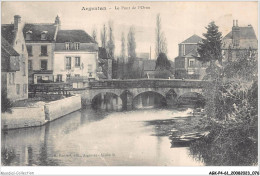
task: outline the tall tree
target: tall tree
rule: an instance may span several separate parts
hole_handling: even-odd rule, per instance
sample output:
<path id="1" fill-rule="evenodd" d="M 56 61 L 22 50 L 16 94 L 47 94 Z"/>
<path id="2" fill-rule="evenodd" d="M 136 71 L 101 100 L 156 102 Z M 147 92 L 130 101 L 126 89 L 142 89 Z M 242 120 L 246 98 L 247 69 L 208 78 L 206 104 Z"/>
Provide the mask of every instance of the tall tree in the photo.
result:
<path id="1" fill-rule="evenodd" d="M 93 40 L 97 42 L 97 31 L 95 27 L 92 32 L 92 38 L 95 39 Z"/>
<path id="2" fill-rule="evenodd" d="M 127 43 L 128 49 L 128 56 L 131 62 L 132 61 L 136 58 L 136 53 L 135 48 L 136 50 L 135 34 L 135 30 L 133 26 L 131 26 L 128 34 L 128 45 Z"/>
<path id="3" fill-rule="evenodd" d="M 209 25 L 205 28 L 207 29 L 207 33 L 202 34 L 205 38 L 206 39 L 202 39 L 202 43 L 199 43 L 199 45 L 198 52 L 200 56 L 198 59 L 203 62 L 210 62 L 211 64 L 217 60 L 221 65 L 222 63 L 222 55 L 221 51 L 222 39 L 222 34 L 223 33 L 219 32 L 218 27 L 215 23 L 214 21 L 213 21 L 209 23 Z"/>
<path id="4" fill-rule="evenodd" d="M 122 32 L 121 41 L 121 57 L 123 63 L 125 60 L 125 37 L 124 32 Z"/>
<path id="5" fill-rule="evenodd" d="M 157 14 L 156 21 L 156 31 L 155 29 L 156 35 L 156 45 L 155 49 L 156 57 L 158 57 L 160 53 L 164 53 L 167 54 L 167 43 L 166 38 L 164 34 L 164 32 L 162 32 L 162 29 L 161 18 L 160 14 Z"/>
<path id="6" fill-rule="evenodd" d="M 155 67 L 156 69 L 165 70 L 170 70 L 171 66 L 171 64 L 168 59 L 165 53 L 160 53 L 156 61 L 156 67 Z"/>
<path id="7" fill-rule="evenodd" d="M 106 26 L 104 23 L 103 28 L 101 31 L 101 46 L 104 48 L 108 47 L 107 46 L 107 36 L 106 32 L 107 32 Z"/>
<path id="8" fill-rule="evenodd" d="M 108 25 L 109 34 L 108 32 L 109 37 L 108 35 L 107 49 L 110 56 L 114 59 L 115 44 L 114 43 L 113 27 L 113 23 L 114 22 L 110 21 L 109 20 Z"/>

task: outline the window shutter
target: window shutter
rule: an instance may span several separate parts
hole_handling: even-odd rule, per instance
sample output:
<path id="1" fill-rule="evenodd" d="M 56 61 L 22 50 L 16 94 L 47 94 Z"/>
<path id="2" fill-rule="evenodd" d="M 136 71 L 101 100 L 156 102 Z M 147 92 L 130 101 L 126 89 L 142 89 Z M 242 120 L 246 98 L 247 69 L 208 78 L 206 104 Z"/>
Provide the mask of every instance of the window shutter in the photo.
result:
<path id="1" fill-rule="evenodd" d="M 66 70 L 66 56 L 64 59 L 64 70 Z"/>

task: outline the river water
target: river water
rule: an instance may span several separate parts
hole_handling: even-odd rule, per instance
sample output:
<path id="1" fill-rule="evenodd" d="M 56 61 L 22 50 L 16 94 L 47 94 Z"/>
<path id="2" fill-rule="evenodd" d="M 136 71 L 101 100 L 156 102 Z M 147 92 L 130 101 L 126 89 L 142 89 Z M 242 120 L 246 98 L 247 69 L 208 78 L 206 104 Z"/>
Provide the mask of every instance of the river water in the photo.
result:
<path id="1" fill-rule="evenodd" d="M 145 121 L 150 120 L 155 120 L 170 119 L 176 117 L 180 118 L 188 116 L 188 112 L 169 109 L 145 109 L 119 112 L 113 111 L 108 112 L 89 108 L 75 112 L 49 123 L 44 126 L 31 128 L 11 130 L 2 133 L 1 139 L 2 151 L 2 164 L 18 166 L 30 165 L 49 165 L 53 166 L 57 165 L 64 166 L 198 166 L 205 165 L 201 162 L 196 160 L 190 155 L 188 147 L 172 148 L 169 138 L 165 136 L 157 136 L 153 135 L 156 127 L 151 125 L 146 125 Z"/>

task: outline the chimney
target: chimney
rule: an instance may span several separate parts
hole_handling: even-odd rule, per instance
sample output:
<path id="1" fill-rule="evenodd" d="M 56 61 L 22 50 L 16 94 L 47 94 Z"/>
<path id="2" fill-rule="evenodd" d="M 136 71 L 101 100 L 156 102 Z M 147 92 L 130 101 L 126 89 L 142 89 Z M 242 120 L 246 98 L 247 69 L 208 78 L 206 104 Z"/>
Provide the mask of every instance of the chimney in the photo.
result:
<path id="1" fill-rule="evenodd" d="M 58 25 L 59 30 L 60 28 L 61 22 L 60 21 L 60 17 L 57 15 L 55 19 L 55 24 Z"/>
<path id="2" fill-rule="evenodd" d="M 14 30 L 18 30 L 18 27 L 21 22 L 21 16 L 17 15 L 15 15 L 14 18 Z"/>
<path id="3" fill-rule="evenodd" d="M 238 20 L 233 20 L 232 35 L 232 42 L 233 46 L 238 47 L 240 42 L 240 28 L 238 26 Z"/>

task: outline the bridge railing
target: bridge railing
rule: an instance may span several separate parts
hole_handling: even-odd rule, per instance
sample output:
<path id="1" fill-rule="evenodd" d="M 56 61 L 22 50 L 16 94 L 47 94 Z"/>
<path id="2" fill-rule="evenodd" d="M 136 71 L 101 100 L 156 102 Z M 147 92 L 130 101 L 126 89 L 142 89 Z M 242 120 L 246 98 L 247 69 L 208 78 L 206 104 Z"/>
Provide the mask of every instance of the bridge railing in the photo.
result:
<path id="1" fill-rule="evenodd" d="M 128 80 L 102 80 L 89 82 L 90 89 L 91 88 L 138 88 L 167 88 L 171 87 L 176 88 L 201 88 L 207 83 L 206 81 L 198 80 L 182 80 L 176 79 L 172 80 L 166 79 L 130 79 Z"/>

